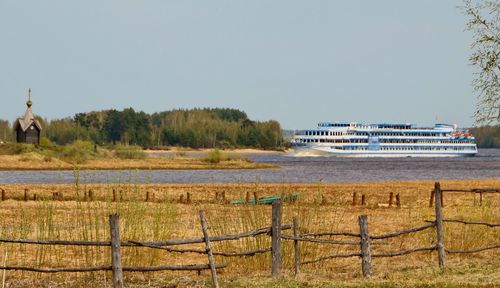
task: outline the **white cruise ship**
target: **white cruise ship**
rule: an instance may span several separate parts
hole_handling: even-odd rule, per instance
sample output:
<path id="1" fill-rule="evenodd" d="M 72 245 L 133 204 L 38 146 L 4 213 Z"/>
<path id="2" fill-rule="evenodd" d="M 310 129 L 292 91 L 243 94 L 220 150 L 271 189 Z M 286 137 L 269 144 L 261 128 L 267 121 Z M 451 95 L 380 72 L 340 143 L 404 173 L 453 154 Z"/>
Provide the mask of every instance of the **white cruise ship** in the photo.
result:
<path id="1" fill-rule="evenodd" d="M 312 152 L 316 154 L 323 154 L 337 156 L 364 157 L 432 157 L 473 156 L 477 154 L 475 139 L 465 130 L 459 130 L 456 125 L 437 124 L 432 128 L 419 128 L 412 124 L 373 124 L 338 122 L 323 122 L 318 124 L 318 129 L 300 131 L 296 133 L 292 141 L 292 145 L 297 153 L 304 152 Z"/>

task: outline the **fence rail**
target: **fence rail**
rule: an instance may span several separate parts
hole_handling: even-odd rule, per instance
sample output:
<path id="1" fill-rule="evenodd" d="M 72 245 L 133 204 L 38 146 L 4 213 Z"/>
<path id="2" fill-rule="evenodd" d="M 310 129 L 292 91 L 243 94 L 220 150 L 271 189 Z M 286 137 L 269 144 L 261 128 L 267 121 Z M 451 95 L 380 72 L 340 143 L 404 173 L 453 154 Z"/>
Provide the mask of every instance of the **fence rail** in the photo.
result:
<path id="1" fill-rule="evenodd" d="M 483 199 L 483 193 L 487 193 L 485 194 L 492 193 L 490 194 L 500 193 L 500 188 L 476 188 L 474 189 L 440 189 L 441 194 L 440 195 L 441 205 L 443 206 L 444 205 L 443 200 L 443 196 L 444 192 L 449 193 L 470 193 L 479 194 L 480 198 L 479 201 L 479 205 L 482 205 Z M 434 201 L 436 189 L 432 190 L 431 191 L 429 202 L 429 207 L 432 207 Z"/>
<path id="2" fill-rule="evenodd" d="M 124 271 L 139 272 L 143 272 L 166 271 L 166 270 L 173 271 L 192 271 L 209 270 L 210 268 L 209 264 L 194 264 L 192 265 L 172 265 L 150 266 L 123 266 L 122 269 Z M 21 266 L 1 266 L 0 270 L 18 270 L 35 272 L 46 273 L 74 272 L 87 272 L 108 271 L 112 271 L 112 266 L 97 266 L 93 267 L 71 268 L 41 268 Z M 221 264 L 216 264 L 216 268 L 219 269 L 227 267 L 226 263 Z"/>
<path id="3" fill-rule="evenodd" d="M 119 230 L 119 216 L 116 214 L 110 215 L 110 241 L 83 241 L 61 240 L 46 240 L 14 239 L 0 238 L 0 243 L 7 243 L 37 245 L 85 246 L 102 247 L 111 247 L 112 253 L 112 265 L 106 266 L 84 267 L 65 267 L 49 268 L 18 266 L 0 266 L 0 270 L 15 270 L 45 273 L 80 272 L 113 271 L 113 283 L 114 287 L 123 287 L 123 271 L 145 272 L 164 271 L 192 271 L 211 270 L 213 287 L 218 287 L 216 270 L 228 267 L 228 263 L 215 263 L 213 256 L 218 255 L 228 257 L 246 257 L 264 253 L 272 252 L 272 248 L 267 248 L 241 252 L 220 252 L 212 251 L 211 243 L 219 241 L 228 241 L 271 234 L 274 227 L 278 231 L 291 229 L 292 225 L 281 225 L 281 212 L 274 217 L 280 217 L 280 222 L 278 226 L 261 228 L 240 233 L 222 235 L 209 237 L 208 233 L 206 221 L 203 211 L 200 211 L 200 221 L 204 237 L 200 238 L 184 239 L 178 239 L 162 241 L 120 241 Z M 128 247 L 140 247 L 156 249 L 160 249 L 168 252 L 179 253 L 190 253 L 207 254 L 209 264 L 171 265 L 149 266 L 121 266 L 121 246 Z M 205 243 L 205 249 L 180 249 L 168 247 L 173 246 L 194 244 Z"/>
<path id="4" fill-rule="evenodd" d="M 60 240 L 40 240 L 18 239 L 14 239 L 0 238 L 0 242 L 9 243 L 27 244 L 46 245 L 84 246 L 111 246 L 111 241 L 82 241 Z M 191 239 L 178 239 L 162 241 L 138 242 L 140 241 L 124 241 L 120 242 L 120 246 L 134 246 L 152 248 L 157 248 L 165 246 L 171 246 L 193 244 L 204 243 L 204 238 L 195 238 Z M 269 234 L 271 231 L 271 226 L 250 231 L 234 234 L 230 234 L 210 237 L 210 242 L 216 242 L 232 240 L 236 240 L 249 237 L 254 237 L 263 234 Z M 282 225 L 282 230 L 288 230 L 293 227 L 290 225 Z"/>
<path id="5" fill-rule="evenodd" d="M 405 230 L 399 231 L 394 232 L 381 235 L 370 235 L 371 240 L 372 239 L 384 239 L 391 238 L 403 235 L 417 232 L 432 228 L 436 226 L 435 222 L 434 221 L 430 224 L 424 225 L 419 227 L 411 228 Z"/>
<path id="6" fill-rule="evenodd" d="M 316 259 L 304 261 L 297 259 L 294 262 L 304 265 L 339 258 L 361 257 L 362 261 L 362 272 L 365 277 L 371 277 L 371 258 L 376 257 L 396 257 L 424 251 L 438 251 L 438 263 L 441 268 L 445 268 L 445 253 L 455 254 L 462 253 L 476 253 L 488 250 L 499 249 L 500 245 L 493 245 L 471 250 L 451 250 L 445 248 L 444 238 L 443 223 L 457 222 L 467 225 L 484 225 L 492 228 L 500 226 L 500 224 L 452 219 L 443 219 L 442 204 L 442 191 L 439 182 L 436 182 L 431 198 L 436 200 L 435 211 L 435 219 L 422 226 L 402 230 L 379 235 L 372 235 L 367 233 L 367 216 L 359 216 L 360 232 L 332 232 L 306 233 L 301 235 L 294 232 L 298 231 L 298 222 L 295 218 L 293 222 L 294 236 L 282 235 L 282 239 L 288 240 L 292 240 L 296 243 L 293 248 L 297 251 L 293 254 L 298 256 L 299 242 L 310 242 L 336 244 L 338 245 L 355 244 L 360 245 L 360 252 L 344 254 L 337 254 L 320 257 Z M 415 247 L 400 251 L 372 254 L 371 251 L 372 240 L 376 240 L 387 239 L 413 233 L 417 233 L 431 228 L 435 228 L 437 242 L 428 247 Z M 344 236 L 360 238 L 361 242 L 351 241 L 343 241 L 327 239 L 306 238 L 309 237 L 322 237 L 324 236 Z M 484 193 L 498 190 L 486 189 L 472 189 L 465 192 Z M 295 267 L 294 271 L 299 271 L 300 267 Z M 449 192 L 454 190 L 443 190 Z"/>

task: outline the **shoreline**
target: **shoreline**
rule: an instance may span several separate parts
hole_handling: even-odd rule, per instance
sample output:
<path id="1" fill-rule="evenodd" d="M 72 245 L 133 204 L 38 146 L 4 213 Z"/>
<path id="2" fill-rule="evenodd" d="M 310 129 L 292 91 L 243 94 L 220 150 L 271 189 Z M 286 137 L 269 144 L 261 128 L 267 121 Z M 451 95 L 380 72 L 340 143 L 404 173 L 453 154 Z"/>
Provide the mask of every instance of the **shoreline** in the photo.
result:
<path id="1" fill-rule="evenodd" d="M 238 158 L 223 160 L 217 163 L 212 163 L 200 158 L 178 157 L 147 157 L 143 159 L 129 159 L 109 158 L 95 159 L 89 160 L 84 163 L 78 164 L 67 162 L 55 158 L 48 161 L 41 156 L 27 158 L 27 155 L 0 155 L 0 171 L 61 171 L 84 170 L 215 170 L 256 169 L 279 169 L 280 167 L 272 164 L 255 162 L 242 158 Z"/>
<path id="2" fill-rule="evenodd" d="M 378 186 L 383 186 L 387 185 L 396 188 L 403 186 L 422 185 L 428 185 L 432 188 L 435 182 L 439 182 L 444 185 L 472 186 L 477 185 L 481 185 L 487 183 L 492 185 L 485 188 L 500 189 L 500 177 L 498 178 L 466 179 L 448 179 L 426 180 L 396 180 L 382 181 L 360 182 L 347 182 L 325 183 L 291 182 L 292 183 L 274 182 L 234 182 L 228 183 L 218 182 L 196 183 L 133 183 L 113 182 L 101 183 L 97 182 L 79 183 L 83 186 L 89 186 L 102 187 L 110 185 L 134 185 L 148 187 L 169 187 L 176 188 L 199 187 L 259 187 L 263 188 L 268 187 L 277 187 L 312 188 L 336 187 L 341 188 L 351 186 L 357 186 L 367 188 Z M 74 187 L 75 183 L 0 183 L 0 188 L 5 187 L 29 186 L 33 185 L 40 186 L 61 186 L 59 187 L 69 186 Z"/>
<path id="3" fill-rule="evenodd" d="M 184 147 L 168 147 L 165 149 L 158 149 L 160 150 L 152 149 L 147 149 L 143 151 L 147 154 L 153 154 L 178 153 L 201 154 L 205 154 L 215 149 L 213 148 L 206 148 L 196 149 Z M 221 152 L 231 154 L 235 153 L 236 154 L 285 154 L 294 150 L 292 149 L 287 149 L 282 151 L 280 150 L 265 150 L 253 148 L 237 148 L 233 149 L 219 149 Z"/>

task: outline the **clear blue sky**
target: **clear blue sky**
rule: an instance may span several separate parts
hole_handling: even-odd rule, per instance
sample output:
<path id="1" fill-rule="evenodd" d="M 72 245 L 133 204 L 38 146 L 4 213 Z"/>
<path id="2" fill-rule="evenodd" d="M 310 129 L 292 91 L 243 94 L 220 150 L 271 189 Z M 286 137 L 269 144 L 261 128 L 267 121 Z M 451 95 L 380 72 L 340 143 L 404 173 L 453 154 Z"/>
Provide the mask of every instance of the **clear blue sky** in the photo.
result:
<path id="1" fill-rule="evenodd" d="M 244 110 L 254 120 L 276 119 L 287 129 L 311 128 L 321 121 L 407 122 L 432 125 L 438 115 L 438 122 L 456 123 L 463 127 L 472 125 L 475 100 L 471 85 L 474 69 L 467 63 L 470 52 L 471 34 L 464 31 L 466 18 L 457 7 L 462 1 L 300 1 L 284 0 L 218 1 L 116 0 L 112 1 L 92 0 L 78 1 L 62 0 L 40 1 L 0 0 L 0 118 L 12 121 L 24 112 L 28 87 L 33 89 L 34 113 L 50 119 L 71 116 L 78 112 L 129 107 L 148 112 L 197 107 L 231 107 Z"/>

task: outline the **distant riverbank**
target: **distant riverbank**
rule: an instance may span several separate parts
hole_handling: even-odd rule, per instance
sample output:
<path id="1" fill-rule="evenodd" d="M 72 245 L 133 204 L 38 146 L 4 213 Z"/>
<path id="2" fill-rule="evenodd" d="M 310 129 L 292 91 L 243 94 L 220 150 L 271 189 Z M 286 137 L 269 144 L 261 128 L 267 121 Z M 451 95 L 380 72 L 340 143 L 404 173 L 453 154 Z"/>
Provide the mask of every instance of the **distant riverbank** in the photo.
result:
<path id="1" fill-rule="evenodd" d="M 159 149 L 151 150 L 153 149 L 144 150 L 145 153 L 154 155 L 157 154 L 166 154 L 171 153 L 179 155 L 186 154 L 194 154 L 203 155 L 208 153 L 213 150 L 212 148 L 196 149 L 185 147 L 168 147 L 165 149 Z M 282 150 L 284 151 L 274 150 L 267 150 L 251 148 L 239 148 L 235 149 L 224 149 L 220 151 L 229 155 L 248 154 L 284 154 L 292 151 L 292 149 Z"/>
<path id="2" fill-rule="evenodd" d="M 141 159 L 101 158 L 87 160 L 83 163 L 75 163 L 69 162 L 56 158 L 50 158 L 33 152 L 17 155 L 0 155 L 0 170 L 7 171 L 40 170 L 73 170 L 77 169 L 82 170 L 177 170 L 224 169 L 257 169 L 278 168 L 278 166 L 271 164 L 255 162 L 239 155 L 235 153 L 230 154 L 222 153 L 219 159 L 208 159 L 210 151 L 190 151 L 188 158 L 187 153 L 181 152 L 175 153 L 171 155 L 165 155 L 165 151 L 161 152 L 153 151 L 148 151 L 145 158 Z"/>

